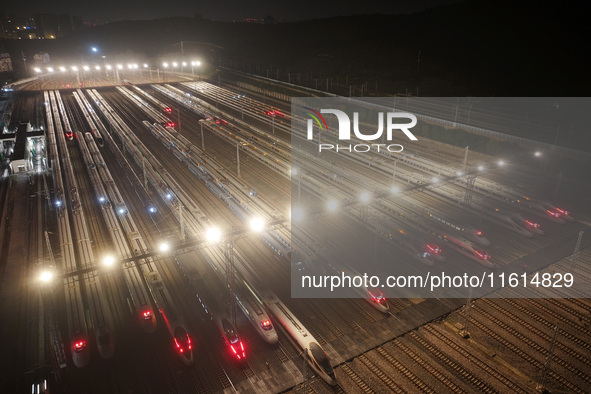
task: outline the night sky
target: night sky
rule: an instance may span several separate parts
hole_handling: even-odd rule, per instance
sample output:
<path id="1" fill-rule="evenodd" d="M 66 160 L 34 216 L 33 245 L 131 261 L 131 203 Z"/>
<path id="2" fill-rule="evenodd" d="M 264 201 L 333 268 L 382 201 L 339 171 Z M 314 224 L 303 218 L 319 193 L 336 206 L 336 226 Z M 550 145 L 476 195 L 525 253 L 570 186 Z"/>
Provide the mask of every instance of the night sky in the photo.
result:
<path id="1" fill-rule="evenodd" d="M 381 13 L 385 14 L 410 13 L 441 4 L 457 2 L 460 0 L 377 0 L 361 1 L 357 0 L 323 1 L 303 0 L 299 1 L 257 0 L 244 1 L 238 0 L 144 0 L 140 1 L 122 0 L 96 0 L 82 1 L 60 0 L 35 0 L 19 1 L 11 0 L 0 9 L 8 15 L 30 16 L 34 13 L 63 13 L 81 17 L 87 20 L 98 19 L 108 19 L 112 21 L 125 20 L 144 20 L 175 16 L 192 16 L 199 12 L 203 17 L 219 20 L 242 20 L 246 18 L 260 18 L 270 14 L 280 21 L 308 19 L 347 15 Z"/>

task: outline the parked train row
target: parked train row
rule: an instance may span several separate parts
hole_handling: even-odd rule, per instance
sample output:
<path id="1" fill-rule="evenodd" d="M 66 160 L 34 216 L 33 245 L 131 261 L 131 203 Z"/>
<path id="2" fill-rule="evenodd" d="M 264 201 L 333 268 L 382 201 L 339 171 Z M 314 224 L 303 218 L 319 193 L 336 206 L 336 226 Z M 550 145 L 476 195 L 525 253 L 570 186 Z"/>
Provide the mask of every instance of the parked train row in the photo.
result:
<path id="1" fill-rule="evenodd" d="M 55 105 L 50 105 L 50 93 L 45 90 L 44 95 L 46 106 L 47 128 L 49 161 L 53 170 L 54 194 L 58 225 L 58 233 L 62 258 L 62 272 L 73 272 L 77 270 L 72 238 L 69 222 L 68 203 L 65 198 L 60 156 L 57 149 L 56 134 L 63 133 L 58 110 Z M 88 346 L 88 329 L 86 324 L 85 313 L 80 288 L 80 282 L 78 276 L 67 276 L 64 280 L 64 289 L 69 338 L 68 348 L 74 365 L 81 368 L 87 365 L 90 359 L 90 346 Z M 53 93 L 51 98 L 55 100 Z"/>

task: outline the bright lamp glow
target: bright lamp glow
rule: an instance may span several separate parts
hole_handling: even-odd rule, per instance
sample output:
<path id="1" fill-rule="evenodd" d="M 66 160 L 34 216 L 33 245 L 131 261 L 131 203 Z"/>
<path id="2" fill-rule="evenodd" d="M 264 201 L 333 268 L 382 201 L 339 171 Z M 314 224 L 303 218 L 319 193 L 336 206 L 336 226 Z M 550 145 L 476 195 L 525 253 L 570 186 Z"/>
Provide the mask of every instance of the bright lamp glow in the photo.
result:
<path id="1" fill-rule="evenodd" d="M 42 271 L 39 276 L 40 281 L 47 283 L 48 282 L 53 278 L 53 275 L 51 271 L 45 270 L 46 271 Z"/>
<path id="2" fill-rule="evenodd" d="M 112 68 L 112 66 L 110 65 L 108 65 L 106 66 L 107 70 L 111 70 Z"/>
<path id="3" fill-rule="evenodd" d="M 85 65 L 84 67 L 83 65 L 83 69 L 86 71 L 88 71 L 90 69 L 89 66 Z"/>
<path id="4" fill-rule="evenodd" d="M 440 180 L 436 177 L 434 177 L 431 179 L 432 183 L 438 183 L 439 181 Z"/>
<path id="5" fill-rule="evenodd" d="M 91 47 L 92 52 L 96 52 L 95 53 L 99 50 L 95 47 Z"/>
<path id="6" fill-rule="evenodd" d="M 117 64 L 117 68 L 121 70 L 122 68 L 123 70 L 123 65 L 119 64 L 118 66 Z"/>
<path id="7" fill-rule="evenodd" d="M 38 73 L 42 72 L 41 71 L 41 69 L 37 67 L 33 69 L 35 70 L 34 71 Z"/>
<path id="8" fill-rule="evenodd" d="M 292 207 L 290 214 L 291 220 L 296 222 L 302 220 L 304 216 L 304 210 L 300 207 Z"/>
<path id="9" fill-rule="evenodd" d="M 484 170 L 484 166 L 482 165 L 480 165 L 477 167 L 478 171 L 483 171 Z"/>
<path id="10" fill-rule="evenodd" d="M 148 64 L 145 64 L 144 62 L 143 66 L 144 68 L 148 68 Z"/>
<path id="11" fill-rule="evenodd" d="M 502 160 L 500 160 L 496 163 L 500 166 L 502 166 L 506 163 Z"/>
<path id="12" fill-rule="evenodd" d="M 395 194 L 399 192 L 400 191 L 399 187 L 394 185 L 395 186 L 392 186 L 390 190 L 391 192 L 391 193 Z"/>
<path id="13" fill-rule="evenodd" d="M 326 205 L 328 211 L 333 212 L 337 210 L 339 205 L 337 200 L 332 199 L 334 200 L 329 200 Z"/>
<path id="14" fill-rule="evenodd" d="M 217 242 L 221 240 L 222 234 L 220 230 L 218 228 L 212 227 L 213 228 L 209 228 L 206 232 L 206 240 L 210 242 Z"/>
<path id="15" fill-rule="evenodd" d="M 115 262 L 115 258 L 112 256 L 105 256 L 103 259 L 103 264 L 108 267 L 113 266 Z"/>
<path id="16" fill-rule="evenodd" d="M 364 191 L 360 194 L 360 198 L 361 202 L 366 203 L 370 201 L 371 199 L 371 193 L 368 191 Z"/>
<path id="17" fill-rule="evenodd" d="M 97 70 L 100 70 L 101 69 L 100 66 L 96 65 L 98 66 L 95 66 L 96 71 Z"/>
<path id="18" fill-rule="evenodd" d="M 55 70 L 51 67 L 48 67 L 47 70 L 48 72 L 52 72 Z"/>
<path id="19" fill-rule="evenodd" d="M 173 62 L 172 65 L 173 67 L 177 67 L 178 65 L 178 63 L 177 62 Z"/>
<path id="20" fill-rule="evenodd" d="M 535 157 L 539 157 L 543 154 L 539 151 L 536 151 L 534 154 Z"/>
<path id="21" fill-rule="evenodd" d="M 260 232 L 264 229 L 265 225 L 265 221 L 261 218 L 259 217 L 255 217 L 250 220 L 250 227 L 252 231 L 256 232 Z"/>
<path id="22" fill-rule="evenodd" d="M 78 71 L 78 67 L 74 66 L 73 66 L 70 68 L 74 71 Z"/>
<path id="23" fill-rule="evenodd" d="M 163 65 L 164 68 L 166 68 L 170 65 L 166 62 L 164 62 Z"/>
<path id="24" fill-rule="evenodd" d="M 160 252 L 166 252 L 170 250 L 170 245 L 166 242 L 162 242 L 161 244 L 160 242 L 159 248 L 158 248 Z"/>
<path id="25" fill-rule="evenodd" d="M 63 66 L 61 66 L 59 67 L 60 71 L 65 72 L 66 70 L 67 69 Z"/>
<path id="26" fill-rule="evenodd" d="M 187 63 L 186 62 L 182 62 L 182 63 L 183 66 L 187 66 Z"/>
<path id="27" fill-rule="evenodd" d="M 201 65 L 201 62 L 200 61 L 196 61 L 196 65 L 199 66 Z"/>

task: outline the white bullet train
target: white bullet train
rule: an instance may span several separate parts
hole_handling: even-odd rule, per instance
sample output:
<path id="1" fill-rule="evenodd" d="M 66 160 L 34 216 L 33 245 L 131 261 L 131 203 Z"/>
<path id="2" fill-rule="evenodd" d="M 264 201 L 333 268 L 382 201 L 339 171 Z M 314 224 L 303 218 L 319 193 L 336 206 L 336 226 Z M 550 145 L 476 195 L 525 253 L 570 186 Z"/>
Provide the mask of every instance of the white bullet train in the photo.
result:
<path id="1" fill-rule="evenodd" d="M 336 385 L 336 380 L 335 373 L 328 356 L 312 335 L 304 326 L 274 294 L 268 292 L 261 297 L 265 305 L 280 323 L 283 328 L 292 339 L 292 341 L 302 352 L 307 362 L 314 371 L 325 381 L 331 385 Z"/>
<path id="2" fill-rule="evenodd" d="M 460 237 L 455 237 L 448 234 L 443 234 L 442 236 L 445 241 L 447 241 L 448 246 L 460 253 L 468 257 L 482 265 L 488 268 L 496 268 L 496 266 L 491 260 L 490 262 L 491 257 L 488 253 L 470 241 Z"/>
<path id="3" fill-rule="evenodd" d="M 250 286 L 245 281 L 241 281 L 242 286 L 238 286 L 238 291 L 235 293 L 238 306 L 243 312 L 263 340 L 270 344 L 276 344 L 278 341 L 278 335 L 264 307 L 263 303 Z"/>

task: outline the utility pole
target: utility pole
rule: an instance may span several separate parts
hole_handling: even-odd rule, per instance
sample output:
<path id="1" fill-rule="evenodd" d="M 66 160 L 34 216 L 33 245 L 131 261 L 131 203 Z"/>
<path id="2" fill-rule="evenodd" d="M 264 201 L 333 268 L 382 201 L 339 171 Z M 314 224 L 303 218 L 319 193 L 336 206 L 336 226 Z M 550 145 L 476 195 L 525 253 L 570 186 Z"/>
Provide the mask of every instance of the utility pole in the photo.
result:
<path id="1" fill-rule="evenodd" d="M 470 208 L 473 195 L 475 179 L 476 179 L 477 175 L 473 174 L 471 174 L 467 176 L 466 185 L 466 191 L 464 197 L 464 205 Z"/>
<path id="2" fill-rule="evenodd" d="M 179 218 L 181 237 L 181 241 L 184 241 L 185 239 L 184 225 L 183 216 L 182 203 L 179 203 Z"/>
<path id="3" fill-rule="evenodd" d="M 239 150 L 240 144 L 238 141 L 236 145 L 237 159 L 237 175 L 240 176 L 240 165 Z"/>
<path id="4" fill-rule="evenodd" d="M 570 272 L 574 271 L 573 270 L 574 263 L 576 259 L 578 256 L 580 246 L 584 232 L 585 231 L 580 231 L 578 235 L 578 239 L 576 244 L 575 249 L 570 259 L 571 261 L 570 268 Z"/>
<path id="5" fill-rule="evenodd" d="M 540 388 L 542 392 L 546 392 L 545 383 L 546 385 L 547 372 L 550 361 L 554 353 L 555 347 L 556 347 L 557 339 L 559 331 L 559 327 L 558 324 L 556 324 L 553 338 L 550 350 L 547 355 L 542 369 L 542 380 Z"/>
<path id="6" fill-rule="evenodd" d="M 236 309 L 235 286 L 235 280 L 234 257 L 234 241 L 230 240 L 226 242 L 225 247 L 224 253 L 226 261 L 226 282 L 227 288 L 229 292 L 229 303 L 230 315 L 232 324 L 236 325 Z"/>
<path id="7" fill-rule="evenodd" d="M 466 322 L 464 328 L 459 332 L 462 337 L 466 339 L 470 338 L 470 335 L 468 330 L 471 316 L 472 304 L 472 287 L 469 287 L 468 299 L 464 307 L 465 315 L 465 320 Z"/>
<path id="8" fill-rule="evenodd" d="M 142 168 L 143 176 L 144 186 L 145 190 L 148 190 L 147 181 L 146 171 L 145 164 L 145 157 L 142 156 Z"/>
<path id="9" fill-rule="evenodd" d="M 464 157 L 462 170 L 465 175 L 466 169 L 467 161 L 469 146 L 466 146 L 465 149 L 465 153 Z"/>
<path id="10" fill-rule="evenodd" d="M 205 120 L 201 120 L 200 122 L 201 136 L 202 147 L 201 148 L 203 152 L 205 150 L 204 146 L 204 142 L 203 125 L 203 121 Z"/>
<path id="11" fill-rule="evenodd" d="M 179 134 L 181 131 L 181 123 L 180 106 L 177 110 L 178 129 Z"/>

